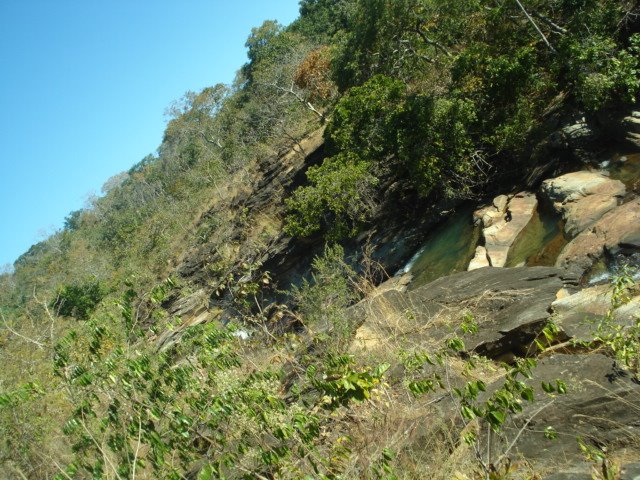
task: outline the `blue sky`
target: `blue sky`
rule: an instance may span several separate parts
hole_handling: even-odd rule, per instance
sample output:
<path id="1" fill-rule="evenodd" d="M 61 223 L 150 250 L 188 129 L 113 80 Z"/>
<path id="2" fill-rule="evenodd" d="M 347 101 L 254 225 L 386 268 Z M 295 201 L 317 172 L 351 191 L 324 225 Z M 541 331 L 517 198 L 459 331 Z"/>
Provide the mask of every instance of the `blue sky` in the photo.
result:
<path id="1" fill-rule="evenodd" d="M 288 25 L 298 15 L 298 0 L 107 0 L 0 0 L 0 266 L 12 262 L 46 234 L 62 226 L 65 216 L 71 211 L 81 208 L 89 194 L 98 193 L 106 180 L 136 163 L 159 146 L 165 125 L 164 110 L 188 90 L 198 90 L 217 83 L 231 83 L 236 71 L 246 60 L 245 41 L 252 28 L 271 18 Z"/>

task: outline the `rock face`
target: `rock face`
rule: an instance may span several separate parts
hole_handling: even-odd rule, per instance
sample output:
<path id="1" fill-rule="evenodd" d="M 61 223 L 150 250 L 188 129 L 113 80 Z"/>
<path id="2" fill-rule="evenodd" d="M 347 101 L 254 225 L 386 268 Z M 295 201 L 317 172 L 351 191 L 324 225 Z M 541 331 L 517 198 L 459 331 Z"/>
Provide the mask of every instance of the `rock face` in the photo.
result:
<path id="1" fill-rule="evenodd" d="M 499 195 L 493 200 L 492 205 L 482 208 L 474 212 L 474 223 L 481 222 L 482 227 L 486 228 L 503 219 L 506 213 L 509 200 L 508 195 Z"/>
<path id="2" fill-rule="evenodd" d="M 605 253 L 613 255 L 624 250 L 630 251 L 637 250 L 638 239 L 640 235 L 640 199 L 636 199 L 608 212 L 590 228 L 582 232 L 576 237 L 562 250 L 556 263 L 556 267 L 565 268 L 579 274 L 585 273 L 598 259 L 602 258 Z"/>
<path id="3" fill-rule="evenodd" d="M 563 175 L 556 178 L 544 181 L 541 188 L 541 194 L 552 203 L 555 210 L 562 215 L 565 222 L 565 233 L 571 237 L 574 237 L 595 223 L 606 213 L 616 207 L 625 193 L 625 187 L 623 183 L 617 180 L 613 180 L 599 173 L 586 171 L 580 171 Z"/>
<path id="4" fill-rule="evenodd" d="M 597 354 L 583 355 L 557 355 L 541 360 L 533 373 L 536 402 L 525 406 L 524 411 L 516 416 L 513 424 L 524 429 L 515 442 L 512 453 L 523 455 L 536 471 L 558 471 L 559 461 L 563 462 L 560 469 L 571 473 L 580 471 L 589 472 L 591 464 L 586 462 L 577 442 L 578 437 L 590 445 L 607 446 L 608 450 L 627 450 L 630 458 L 638 458 L 638 412 L 640 408 L 640 386 L 625 372 L 618 369 L 611 358 Z M 567 394 L 551 397 L 545 394 L 540 387 L 541 382 L 554 384 L 559 378 L 567 384 Z M 552 441 L 544 437 L 544 429 L 551 425 L 558 433 L 558 439 Z M 519 432 L 516 427 L 513 437 Z"/>
<path id="5" fill-rule="evenodd" d="M 593 340 L 597 327 L 595 322 L 604 317 L 611 308 L 611 289 L 609 285 L 599 285 L 592 287 L 586 288 L 574 294 L 560 298 L 551 304 L 554 315 L 554 319 L 566 339 L 581 342 L 589 342 Z M 640 311 L 640 295 L 636 293 L 628 302 L 613 311 L 613 318 L 616 323 L 628 326 L 632 325 L 636 314 Z"/>
<path id="6" fill-rule="evenodd" d="M 489 258 L 488 257 L 486 248 L 483 246 L 478 246 L 476 249 L 474 258 L 471 261 L 468 267 L 468 271 L 476 270 L 477 269 L 490 266 Z"/>
<path id="7" fill-rule="evenodd" d="M 494 267 L 502 267 L 506 264 L 509 251 L 522 231 L 532 218 L 537 207 L 537 200 L 534 194 L 522 191 L 511 198 L 501 195 L 494 199 L 493 205 L 479 210 L 474 214 L 475 218 L 482 221 L 483 229 L 484 245 L 489 264 Z M 479 267 L 481 260 L 481 252 L 476 251 L 476 259 L 472 262 L 475 269 Z"/>
<path id="8" fill-rule="evenodd" d="M 524 355 L 549 318 L 550 307 L 562 287 L 572 290 L 577 280 L 552 267 L 525 267 L 502 269 L 486 267 L 468 272 L 461 272 L 440 279 L 405 293 L 395 290 L 387 291 L 373 298 L 365 299 L 353 308 L 354 315 L 361 326 L 356 335 L 356 340 L 368 348 L 374 348 L 376 344 L 391 341 L 395 337 L 403 337 L 407 335 L 423 335 L 430 342 L 439 342 L 450 334 L 452 329 L 461 322 L 461 314 L 466 311 L 475 317 L 480 329 L 476 334 L 465 336 L 465 342 L 468 350 L 493 358 L 510 358 L 514 355 Z"/>
<path id="9" fill-rule="evenodd" d="M 629 142 L 640 148 L 640 111 L 633 111 L 628 116 L 624 117 L 621 123 L 623 129 L 625 133 L 625 139 Z"/>

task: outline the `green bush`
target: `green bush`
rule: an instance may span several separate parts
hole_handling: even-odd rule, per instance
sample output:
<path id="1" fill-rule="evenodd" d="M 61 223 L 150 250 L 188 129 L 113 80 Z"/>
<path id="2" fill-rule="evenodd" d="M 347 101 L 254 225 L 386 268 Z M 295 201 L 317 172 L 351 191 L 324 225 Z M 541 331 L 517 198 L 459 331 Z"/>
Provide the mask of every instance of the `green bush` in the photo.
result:
<path id="1" fill-rule="evenodd" d="M 446 194 L 452 195 L 455 189 L 458 195 L 465 192 L 466 182 L 474 172 L 470 161 L 475 147 L 469 132 L 476 119 L 475 106 L 469 100 L 437 98 L 426 96 L 417 96 L 409 100 L 403 128 L 400 132 L 400 157 L 412 172 L 412 181 L 424 197 L 438 187 Z"/>
<path id="2" fill-rule="evenodd" d="M 633 34 L 629 40 L 629 47 L 620 50 L 612 38 L 608 37 L 595 36 L 571 43 L 568 49 L 570 54 L 569 73 L 577 99 L 587 110 L 596 111 L 618 101 L 629 103 L 635 103 L 640 89 L 640 34 Z"/>
<path id="3" fill-rule="evenodd" d="M 55 308 L 58 315 L 73 317 L 79 320 L 87 320 L 97 306 L 108 292 L 107 288 L 100 282 L 96 280 L 92 280 L 82 283 L 77 283 L 63 286 L 58 289 L 56 298 L 50 305 Z"/>
<path id="4" fill-rule="evenodd" d="M 384 156 L 394 151 L 396 143 L 395 135 L 401 119 L 406 91 L 406 86 L 402 81 L 381 75 L 376 75 L 361 86 L 352 88 L 337 104 L 333 113 L 331 121 L 327 126 L 326 137 L 328 147 L 331 153 L 347 151 L 356 152 L 363 158 L 370 160 L 380 160 Z"/>
<path id="5" fill-rule="evenodd" d="M 379 181 L 371 172 L 371 162 L 362 160 L 356 155 L 349 152 L 326 159 L 319 167 L 311 167 L 307 173 L 310 185 L 298 188 L 286 202 L 288 212 L 285 229 L 289 235 L 306 237 L 326 228 L 328 238 L 335 239 L 355 235 L 361 226 L 369 217 L 374 205 L 374 188 Z"/>

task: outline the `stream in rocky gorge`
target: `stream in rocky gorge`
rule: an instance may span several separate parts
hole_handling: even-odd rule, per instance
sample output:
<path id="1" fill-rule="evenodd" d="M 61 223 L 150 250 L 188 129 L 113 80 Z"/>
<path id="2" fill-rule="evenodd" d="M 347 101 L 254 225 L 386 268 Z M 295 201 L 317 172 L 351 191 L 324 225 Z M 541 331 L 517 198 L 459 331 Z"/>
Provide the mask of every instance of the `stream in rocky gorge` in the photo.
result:
<path id="1" fill-rule="evenodd" d="M 609 163 L 604 162 L 606 167 L 609 172 L 612 179 L 617 179 L 624 183 L 629 192 L 633 191 L 638 192 L 640 191 L 640 153 L 624 155 L 614 155 L 612 161 Z"/>
<path id="2" fill-rule="evenodd" d="M 474 212 L 480 205 L 466 204 L 455 212 L 452 216 L 430 232 L 422 246 L 399 273 L 411 273 L 413 277 L 409 288 L 414 289 L 443 276 L 466 270 L 474 256 L 475 247 L 482 243 L 481 227 L 474 225 Z M 505 267 L 528 266 L 553 266 L 569 240 L 563 230 L 563 223 L 560 215 L 544 200 L 537 204 L 531 218 L 509 249 Z M 612 179 L 621 181 L 625 186 L 628 193 L 640 193 L 640 154 L 613 154 L 611 158 L 600 165 L 604 173 Z M 597 262 L 584 278 L 584 282 L 591 284 L 607 281 L 613 272 L 619 268 L 619 259 L 603 258 Z"/>
<path id="3" fill-rule="evenodd" d="M 473 224 L 473 213 L 475 205 L 469 204 L 460 208 L 448 219 L 429 233 L 423 245 L 402 270 L 401 273 L 411 272 L 413 279 L 411 283 L 411 289 L 416 288 L 438 278 L 448 275 L 454 272 L 466 270 L 470 260 L 473 258 L 475 247 L 479 239 L 480 229 Z"/>
<path id="4" fill-rule="evenodd" d="M 528 266 L 553 266 L 560 252 L 567 242 L 562 230 L 561 217 L 544 205 L 539 204 L 529 222 L 520 234 L 509 253 L 505 267 Z"/>

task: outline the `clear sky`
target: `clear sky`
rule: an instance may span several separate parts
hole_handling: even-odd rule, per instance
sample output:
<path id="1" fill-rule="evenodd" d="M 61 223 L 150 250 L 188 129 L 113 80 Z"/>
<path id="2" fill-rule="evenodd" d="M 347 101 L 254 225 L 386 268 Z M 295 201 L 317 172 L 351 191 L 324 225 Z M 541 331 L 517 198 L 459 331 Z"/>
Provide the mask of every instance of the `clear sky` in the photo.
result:
<path id="1" fill-rule="evenodd" d="M 267 19 L 274 19 L 285 25 L 297 18 L 299 0 L 0 0 L 0 266 L 12 262 L 46 234 L 62 226 L 66 214 L 82 207 L 88 194 L 98 193 L 106 180 L 136 163 L 159 146 L 165 125 L 164 110 L 188 90 L 198 90 L 217 83 L 231 83 L 236 70 L 246 61 L 245 41 L 251 29 Z"/>

